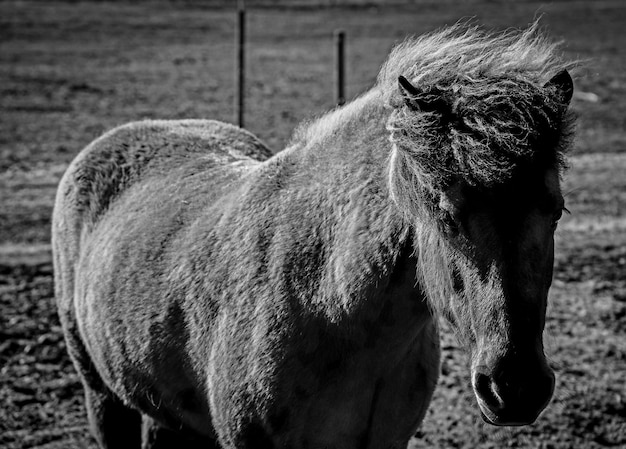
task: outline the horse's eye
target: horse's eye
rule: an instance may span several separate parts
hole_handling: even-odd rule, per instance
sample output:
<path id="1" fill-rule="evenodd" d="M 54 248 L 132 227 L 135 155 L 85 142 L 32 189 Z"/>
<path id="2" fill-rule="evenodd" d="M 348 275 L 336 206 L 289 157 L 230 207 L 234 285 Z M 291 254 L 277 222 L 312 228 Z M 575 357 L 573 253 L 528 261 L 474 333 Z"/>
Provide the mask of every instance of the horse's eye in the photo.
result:
<path id="1" fill-rule="evenodd" d="M 552 218 L 552 228 L 556 230 L 557 225 L 563 214 L 563 212 L 565 212 L 569 213 L 569 209 L 568 211 L 565 207 L 562 208 L 557 210 L 554 214 Z"/>

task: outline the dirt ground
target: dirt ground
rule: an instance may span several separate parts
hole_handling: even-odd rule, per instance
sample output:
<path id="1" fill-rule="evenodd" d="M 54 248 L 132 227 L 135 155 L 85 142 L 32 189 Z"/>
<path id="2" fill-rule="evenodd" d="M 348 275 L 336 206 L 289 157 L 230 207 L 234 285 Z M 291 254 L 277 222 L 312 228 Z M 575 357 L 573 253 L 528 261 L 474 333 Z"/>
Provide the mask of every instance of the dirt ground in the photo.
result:
<path id="1" fill-rule="evenodd" d="M 580 120 L 564 188 L 569 215 L 564 216 L 556 235 L 556 264 L 545 338 L 550 361 L 557 373 L 556 397 L 535 424 L 519 428 L 498 428 L 483 424 L 470 388 L 466 357 L 449 333 L 444 333 L 442 375 L 429 412 L 410 448 L 626 448 L 626 4 L 622 0 L 602 1 L 517 2 L 475 1 L 413 4 L 409 6 L 344 8 L 253 9 L 248 16 L 248 51 L 247 126 L 278 150 L 283 147 L 296 123 L 332 107 L 332 31 L 341 27 L 348 33 L 348 97 L 352 97 L 371 85 L 391 46 L 408 34 L 418 34 L 469 16 L 491 28 L 523 27 L 539 15 L 549 35 L 564 41 L 564 50 L 570 58 L 584 60 L 576 79 L 576 94 L 572 105 Z M 211 9 L 194 3 L 122 2 L 0 2 L 0 448 L 96 448 L 87 428 L 80 383 L 67 356 L 54 306 L 49 224 L 55 188 L 66 166 L 84 145 L 110 127 L 139 118 L 204 117 L 232 121 L 233 15 L 229 9 Z"/>

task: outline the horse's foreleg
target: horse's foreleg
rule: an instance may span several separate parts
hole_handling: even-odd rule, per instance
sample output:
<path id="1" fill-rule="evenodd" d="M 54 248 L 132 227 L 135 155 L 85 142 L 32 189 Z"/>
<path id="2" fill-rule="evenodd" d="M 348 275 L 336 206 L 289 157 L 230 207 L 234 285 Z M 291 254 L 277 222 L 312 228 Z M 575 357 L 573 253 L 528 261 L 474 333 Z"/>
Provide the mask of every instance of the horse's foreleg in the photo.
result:
<path id="1" fill-rule="evenodd" d="M 117 398 L 108 392 L 103 393 L 85 385 L 85 394 L 88 417 L 93 434 L 101 449 L 139 449 L 141 444 L 141 413 L 126 406 Z"/>

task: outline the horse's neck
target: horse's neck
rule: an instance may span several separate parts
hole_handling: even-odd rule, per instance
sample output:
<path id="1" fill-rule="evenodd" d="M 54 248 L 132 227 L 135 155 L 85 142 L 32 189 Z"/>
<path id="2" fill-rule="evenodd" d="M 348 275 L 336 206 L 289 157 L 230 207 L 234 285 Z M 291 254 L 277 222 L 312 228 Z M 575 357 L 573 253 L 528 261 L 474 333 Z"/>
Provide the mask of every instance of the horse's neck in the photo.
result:
<path id="1" fill-rule="evenodd" d="M 293 165 L 293 172 L 296 186 L 301 186 L 306 189 L 318 183 L 327 186 L 326 193 L 338 201 L 348 200 L 347 195 L 351 198 L 374 193 L 385 197 L 383 203 L 371 205 L 385 207 L 389 206 L 387 191 L 388 162 L 391 146 L 385 127 L 388 113 L 382 105 L 379 91 L 372 90 L 345 106 L 331 112 L 296 132 L 292 146 L 285 150 L 281 163 L 285 165 L 282 170 L 289 169 Z"/>
<path id="2" fill-rule="evenodd" d="M 353 158 L 363 162 L 380 162 L 379 167 L 386 165 L 385 160 L 389 153 L 390 147 L 388 140 L 388 133 L 385 128 L 389 112 L 383 107 L 381 92 L 376 89 L 372 89 L 348 104 L 330 112 L 304 127 L 297 130 L 294 139 L 294 146 L 299 155 L 314 161 L 321 161 L 320 156 L 327 162 L 339 165 L 346 163 L 354 163 Z"/>
<path id="3" fill-rule="evenodd" d="M 414 270 L 405 251 L 411 246 L 408 226 L 390 198 L 387 185 L 388 158 L 391 148 L 385 129 L 386 114 L 381 105 L 368 103 L 376 100 L 376 94 L 368 93 L 351 109 L 335 111 L 330 117 L 323 118 L 304 133 L 304 137 L 275 161 L 283 172 L 291 172 L 288 184 L 291 198 L 299 198 L 292 206 L 300 211 L 293 224 L 295 233 L 303 236 L 299 239 L 312 239 L 309 234 L 319 234 L 320 242 L 311 242 L 311 246 L 320 245 L 325 254 L 325 270 L 320 280 L 318 295 L 322 307 L 340 307 L 339 314 L 349 313 L 365 306 L 364 301 L 375 301 L 378 296 L 386 294 L 387 287 L 392 278 L 402 279 L 410 290 L 415 286 Z"/>

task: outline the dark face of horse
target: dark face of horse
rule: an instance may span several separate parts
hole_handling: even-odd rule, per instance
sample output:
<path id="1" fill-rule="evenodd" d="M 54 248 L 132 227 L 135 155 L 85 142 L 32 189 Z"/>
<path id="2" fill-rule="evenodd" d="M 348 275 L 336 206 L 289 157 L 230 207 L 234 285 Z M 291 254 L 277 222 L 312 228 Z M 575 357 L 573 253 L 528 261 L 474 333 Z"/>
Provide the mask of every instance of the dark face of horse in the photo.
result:
<path id="1" fill-rule="evenodd" d="M 539 174 L 523 176 L 522 180 L 489 192 L 483 191 L 458 183 L 449 189 L 441 197 L 439 208 L 443 230 L 451 244 L 452 258 L 450 267 L 454 293 L 447 308 L 450 319 L 470 349 L 471 355 L 472 386 L 484 418 L 489 423 L 499 425 L 524 425 L 534 421 L 550 400 L 554 389 L 554 375 L 545 358 L 543 350 L 542 333 L 544 329 L 548 290 L 551 284 L 554 252 L 553 234 L 564 207 L 557 171 L 551 169 Z"/>
<path id="2" fill-rule="evenodd" d="M 553 234 L 564 207 L 559 185 L 562 152 L 568 141 L 568 106 L 573 94 L 573 82 L 567 70 L 561 70 L 540 88 L 530 83 L 494 79 L 494 87 L 482 96 L 474 94 L 484 87 L 478 83 L 468 88 L 473 94 L 463 98 L 463 89 L 440 89 L 437 85 L 422 90 L 400 75 L 398 81 L 404 104 L 388 125 L 395 148 L 390 179 L 391 190 L 396 203 L 416 216 L 433 218 L 436 226 L 416 226 L 416 244 L 421 280 L 434 308 L 448 317 L 471 354 L 472 385 L 485 421 L 498 425 L 524 425 L 534 421 L 550 400 L 554 389 L 554 375 L 545 358 L 542 339 L 549 288 L 551 284 L 554 252 Z M 427 199 L 425 210 L 411 209 L 411 204 L 421 205 L 423 199 L 400 183 L 407 179 L 421 185 Z"/>

